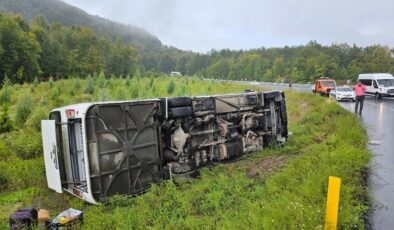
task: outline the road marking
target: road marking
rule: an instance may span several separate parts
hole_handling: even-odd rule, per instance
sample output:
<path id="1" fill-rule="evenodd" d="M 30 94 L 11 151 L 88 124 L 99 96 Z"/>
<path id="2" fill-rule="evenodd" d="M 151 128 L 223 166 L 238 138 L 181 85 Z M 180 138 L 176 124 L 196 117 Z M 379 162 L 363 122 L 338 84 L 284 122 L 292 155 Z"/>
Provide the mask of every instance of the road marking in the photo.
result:
<path id="1" fill-rule="evenodd" d="M 337 177 L 331 176 L 329 176 L 328 189 L 327 196 L 326 213 L 326 217 L 325 230 L 335 230 L 337 229 L 338 209 L 339 203 L 340 187 L 341 179 Z"/>
<path id="2" fill-rule="evenodd" d="M 373 145 L 379 145 L 382 143 L 380 141 L 376 140 L 372 140 L 368 142 L 368 144 Z"/>
<path id="3" fill-rule="evenodd" d="M 394 109 L 387 106 L 389 105 L 385 104 L 384 105 L 384 109 L 386 110 L 390 110 L 388 111 L 394 112 Z M 381 105 L 379 103 L 379 105 L 374 103 L 364 102 L 365 104 L 372 105 L 378 107 Z"/>

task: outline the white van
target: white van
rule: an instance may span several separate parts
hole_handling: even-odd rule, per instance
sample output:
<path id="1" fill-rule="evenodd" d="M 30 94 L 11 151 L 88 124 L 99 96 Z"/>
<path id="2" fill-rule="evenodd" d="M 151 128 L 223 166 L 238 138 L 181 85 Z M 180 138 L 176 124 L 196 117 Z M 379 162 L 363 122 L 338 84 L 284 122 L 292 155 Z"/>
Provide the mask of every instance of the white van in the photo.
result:
<path id="1" fill-rule="evenodd" d="M 170 71 L 170 76 L 182 76 L 182 74 L 181 73 L 176 71 L 172 71 L 171 73 Z"/>
<path id="2" fill-rule="evenodd" d="M 362 82 L 366 87 L 366 94 L 372 95 L 376 98 L 380 99 L 383 97 L 387 97 L 394 96 L 394 77 L 389 73 L 367 73 L 363 74 L 359 74 L 358 80 Z"/>
<path id="3" fill-rule="evenodd" d="M 193 175 L 199 167 L 232 160 L 247 154 L 258 151 L 272 143 L 284 143 L 288 135 L 285 96 L 283 92 L 272 91 L 268 92 L 248 92 L 237 94 L 195 97 L 181 97 L 115 102 L 85 103 L 72 105 L 55 109 L 49 113 L 49 119 L 41 122 L 45 165 L 48 187 L 60 193 L 66 191 L 90 203 L 95 204 L 114 194 L 133 195 L 142 193 L 148 189 L 152 183 L 176 176 Z"/>

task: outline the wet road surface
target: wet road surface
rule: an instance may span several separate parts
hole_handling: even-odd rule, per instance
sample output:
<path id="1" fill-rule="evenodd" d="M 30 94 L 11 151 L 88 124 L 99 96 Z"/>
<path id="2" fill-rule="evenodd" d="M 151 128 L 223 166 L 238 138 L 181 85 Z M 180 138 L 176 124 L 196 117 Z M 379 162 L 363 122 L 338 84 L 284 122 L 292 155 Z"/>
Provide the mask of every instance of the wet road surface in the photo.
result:
<path id="1" fill-rule="evenodd" d="M 373 153 L 373 157 L 370 163 L 371 168 L 368 183 L 372 193 L 373 200 L 371 220 L 372 228 L 377 230 L 384 229 L 394 229 L 394 98 L 385 98 L 381 100 L 376 100 L 372 97 L 366 96 L 364 103 L 364 108 L 360 119 L 367 131 L 369 139 L 368 147 Z M 355 103 L 351 102 L 340 102 L 339 104 L 346 109 L 352 112 L 354 112 Z"/>

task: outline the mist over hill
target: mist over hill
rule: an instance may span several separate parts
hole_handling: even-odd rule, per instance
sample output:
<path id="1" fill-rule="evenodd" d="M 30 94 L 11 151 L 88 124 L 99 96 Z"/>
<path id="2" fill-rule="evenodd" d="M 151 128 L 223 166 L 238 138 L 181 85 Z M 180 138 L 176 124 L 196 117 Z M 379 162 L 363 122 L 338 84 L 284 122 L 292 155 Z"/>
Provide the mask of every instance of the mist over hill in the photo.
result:
<path id="1" fill-rule="evenodd" d="M 157 48 L 162 46 L 161 41 L 155 36 L 143 29 L 135 26 L 122 24 L 123 23 L 114 22 L 98 16 L 91 15 L 84 11 L 78 8 L 65 3 L 59 0 L 0 0 L 0 11 L 4 11 L 22 15 L 25 19 L 29 20 L 33 19 L 40 14 L 44 16 L 50 22 L 58 22 L 64 26 L 81 25 L 86 26 L 91 28 L 100 35 L 106 35 L 112 38 L 121 37 L 124 42 L 140 48 Z"/>
<path id="2" fill-rule="evenodd" d="M 30 81 L 36 77 L 56 76 L 55 79 L 74 75 L 84 77 L 97 73 L 104 72 L 106 76 L 127 76 L 164 73 L 175 71 L 180 72 L 184 75 L 193 75 L 219 79 L 246 80 L 273 82 L 286 82 L 303 83 L 312 82 L 319 77 L 329 77 L 344 81 L 349 79 L 356 80 L 359 73 L 374 72 L 383 72 L 394 73 L 394 48 L 377 44 L 365 47 L 354 44 L 336 43 L 329 45 L 322 45 L 316 41 L 311 41 L 303 45 L 268 48 L 263 47 L 246 50 L 232 50 L 228 49 L 214 50 L 204 53 L 185 51 L 174 47 L 163 45 L 157 37 L 140 28 L 111 21 L 98 16 L 91 15 L 80 9 L 58 0 L 0 0 L 0 16 L 2 11 L 6 14 L 21 14 L 25 19 L 6 17 L 0 17 L 0 80 L 7 76 L 15 79 L 14 82 Z M 49 22 L 50 27 L 41 22 L 40 31 L 36 28 L 38 20 L 40 14 Z M 56 22 L 63 25 L 59 30 Z M 36 35 L 30 37 L 30 30 Z M 115 38 L 122 37 L 122 43 Z M 93 30 L 96 34 L 92 34 L 89 30 Z M 18 31 L 12 34 L 8 31 Z M 19 36 L 16 40 L 14 34 Z"/>

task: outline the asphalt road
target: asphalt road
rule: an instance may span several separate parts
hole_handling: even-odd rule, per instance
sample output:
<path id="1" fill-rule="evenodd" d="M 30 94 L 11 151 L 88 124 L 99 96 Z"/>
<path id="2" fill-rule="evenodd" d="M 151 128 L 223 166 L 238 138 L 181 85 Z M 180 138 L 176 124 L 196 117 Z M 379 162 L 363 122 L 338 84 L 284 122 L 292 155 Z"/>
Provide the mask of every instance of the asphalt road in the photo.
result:
<path id="1" fill-rule="evenodd" d="M 364 102 L 364 108 L 360 119 L 367 131 L 369 139 L 368 147 L 373 152 L 374 156 L 370 163 L 371 169 L 368 183 L 371 190 L 372 191 L 373 201 L 371 216 L 371 224 L 372 229 L 394 229 L 394 98 L 385 98 L 382 100 L 377 100 L 372 97 L 367 96 Z M 354 112 L 355 103 L 351 102 L 340 102 L 341 106 L 350 111 Z"/>
<path id="2" fill-rule="evenodd" d="M 373 157 L 370 163 L 370 169 L 368 181 L 368 185 L 371 189 L 373 202 L 369 218 L 368 228 L 379 230 L 394 229 L 394 98 L 384 98 L 381 100 L 377 100 L 367 95 L 364 102 L 364 108 L 361 116 L 359 117 L 367 132 L 369 140 L 368 147 L 373 152 Z M 262 85 L 275 90 L 282 90 L 289 89 L 289 86 L 285 84 L 265 83 L 258 83 L 258 85 Z M 292 84 L 292 90 L 299 92 L 312 92 L 312 85 Z M 344 108 L 354 113 L 355 102 L 337 102 Z"/>

